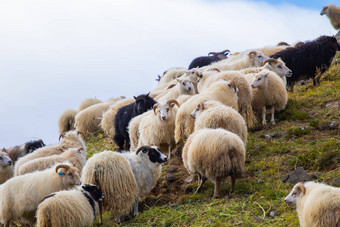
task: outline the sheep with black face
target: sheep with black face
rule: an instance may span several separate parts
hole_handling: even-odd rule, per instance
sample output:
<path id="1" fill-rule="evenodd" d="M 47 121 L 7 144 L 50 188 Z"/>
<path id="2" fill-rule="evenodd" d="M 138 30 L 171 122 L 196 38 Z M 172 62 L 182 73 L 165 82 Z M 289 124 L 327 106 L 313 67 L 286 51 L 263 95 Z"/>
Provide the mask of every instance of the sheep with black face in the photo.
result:
<path id="1" fill-rule="evenodd" d="M 188 69 L 197 68 L 209 65 L 214 62 L 216 62 L 227 58 L 227 57 L 230 52 L 229 50 L 223 50 L 225 51 L 217 52 L 211 52 L 206 56 L 196 57 L 198 58 L 193 59 L 188 68 Z"/>

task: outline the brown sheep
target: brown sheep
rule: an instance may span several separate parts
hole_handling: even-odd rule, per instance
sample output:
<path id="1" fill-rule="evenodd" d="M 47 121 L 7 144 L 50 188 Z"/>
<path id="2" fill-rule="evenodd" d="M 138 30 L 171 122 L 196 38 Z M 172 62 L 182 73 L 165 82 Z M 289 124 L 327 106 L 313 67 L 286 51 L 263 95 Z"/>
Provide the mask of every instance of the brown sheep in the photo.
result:
<path id="1" fill-rule="evenodd" d="M 320 15 L 322 15 L 326 14 L 328 18 L 329 18 L 331 23 L 334 28 L 334 29 L 339 30 L 340 28 L 340 7 L 338 7 L 333 4 L 329 4 L 329 5 L 323 7 L 322 11 L 321 11 Z"/>

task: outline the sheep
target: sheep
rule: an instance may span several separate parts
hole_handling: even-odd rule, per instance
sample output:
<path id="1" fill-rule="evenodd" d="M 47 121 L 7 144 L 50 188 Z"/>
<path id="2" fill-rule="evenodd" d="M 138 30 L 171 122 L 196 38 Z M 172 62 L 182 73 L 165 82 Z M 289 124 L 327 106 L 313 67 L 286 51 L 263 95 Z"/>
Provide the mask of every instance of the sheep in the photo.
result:
<path id="1" fill-rule="evenodd" d="M 147 145 L 154 145 L 159 146 L 164 145 L 168 145 L 168 158 L 170 158 L 172 149 L 175 147 L 174 133 L 175 127 L 175 120 L 177 111 L 180 104 L 176 100 L 172 99 L 164 103 L 157 103 L 153 106 L 153 110 L 154 114 L 150 114 L 141 119 L 138 130 L 140 134 L 138 146 Z M 178 107 L 174 106 L 177 105 Z"/>
<path id="2" fill-rule="evenodd" d="M 78 112 L 76 110 L 72 109 L 67 109 L 61 114 L 58 121 L 59 133 L 60 135 L 64 135 L 67 132 L 75 129 L 75 117 Z"/>
<path id="3" fill-rule="evenodd" d="M 247 139 L 247 126 L 245 121 L 241 115 L 234 109 L 230 107 L 226 106 L 221 103 L 217 101 L 211 100 L 205 100 L 197 105 L 197 107 L 190 115 L 191 118 L 195 119 L 195 126 L 194 131 L 196 131 L 205 128 L 222 128 L 234 133 L 238 135 L 246 145 Z"/>
<path id="4" fill-rule="evenodd" d="M 141 114 L 152 108 L 155 103 L 156 103 L 155 100 L 150 97 L 149 98 L 149 93 L 145 95 L 140 95 L 137 97 L 134 96 L 135 102 L 125 106 L 121 107 L 118 111 L 114 120 L 115 133 L 114 138 L 113 138 L 115 142 L 119 147 L 120 150 L 123 150 L 125 145 L 126 150 L 130 150 L 130 141 L 127 127 L 129 123 L 132 118 Z"/>
<path id="5" fill-rule="evenodd" d="M 241 73 L 247 74 L 254 73 L 258 73 L 265 69 L 275 72 L 278 76 L 280 76 L 286 87 L 287 83 L 286 77 L 290 77 L 292 76 L 292 72 L 285 64 L 280 58 L 277 59 L 267 59 L 267 60 L 263 62 L 263 66 L 261 67 L 256 67 L 240 70 Z"/>
<path id="6" fill-rule="evenodd" d="M 158 74 L 158 78 L 155 80 L 158 81 L 158 86 L 160 86 L 166 84 L 171 81 L 179 77 L 185 73 L 186 71 L 186 69 L 182 67 L 172 67 L 165 71 L 164 72 L 162 76 L 159 76 Z"/>
<path id="7" fill-rule="evenodd" d="M 253 84 L 252 82 L 253 93 L 253 97 L 252 106 L 254 110 L 262 115 L 262 125 L 266 125 L 266 108 L 269 107 L 271 112 L 271 118 L 270 123 L 275 125 L 274 115 L 275 111 L 279 111 L 284 109 L 287 103 L 288 99 L 288 95 L 284 84 L 280 77 L 276 74 L 272 72 L 267 70 L 263 70 L 263 71 L 256 75 Z"/>
<path id="8" fill-rule="evenodd" d="M 121 98 L 117 98 L 104 103 L 99 103 L 91 106 L 77 113 L 76 117 L 75 118 L 75 125 L 77 130 L 83 132 L 86 136 L 87 139 L 89 137 L 89 133 L 93 133 L 100 129 L 100 125 L 103 113 L 108 110 L 108 108 L 119 100 L 121 100 Z"/>
<path id="9" fill-rule="evenodd" d="M 103 113 L 102 119 L 100 125 L 104 132 L 109 138 L 113 139 L 114 135 L 115 135 L 114 122 L 115 117 L 118 111 L 121 107 L 125 106 L 134 102 L 136 100 L 133 98 L 129 98 L 131 99 L 125 99 L 121 100 L 116 103 L 112 104 L 108 109 L 108 110 Z"/>
<path id="10" fill-rule="evenodd" d="M 288 206 L 296 205 L 296 208 L 299 219 L 300 225 L 302 227 L 312 226 L 315 227 L 338 226 L 340 225 L 340 188 L 333 187 L 322 183 L 318 183 L 310 181 L 305 183 L 301 182 L 297 183 L 289 194 L 284 200 Z"/>
<path id="11" fill-rule="evenodd" d="M 9 179 L 13 176 L 13 170 L 12 161 L 6 152 L 4 152 L 0 151 L 0 185 Z"/>
<path id="12" fill-rule="evenodd" d="M 334 29 L 339 30 L 340 28 L 340 7 L 338 7 L 333 4 L 329 4 L 329 5 L 323 7 L 322 11 L 320 13 L 321 16 L 326 14 L 326 15 L 329 19 L 331 23 L 334 28 Z"/>
<path id="13" fill-rule="evenodd" d="M 292 71 L 292 76 L 286 80 L 289 86 L 300 80 L 309 78 L 313 78 L 313 84 L 315 85 L 319 82 L 315 76 L 316 70 L 319 69 L 320 73 L 324 73 L 330 65 L 336 53 L 340 48 L 335 37 L 331 36 L 321 36 L 313 41 L 306 42 L 296 47 L 289 47 L 281 51 L 276 53 L 270 57 L 275 59 L 280 58 L 284 61 L 286 66 Z"/>
<path id="14" fill-rule="evenodd" d="M 136 150 L 138 148 L 139 136 L 140 138 L 139 126 L 142 119 L 147 116 L 153 114 L 153 111 L 150 110 L 146 112 L 131 119 L 128 126 L 128 130 L 130 141 L 130 151 Z"/>
<path id="15" fill-rule="evenodd" d="M 199 92 L 204 91 L 204 89 L 209 89 L 210 85 L 215 82 L 223 79 L 228 80 L 232 80 L 235 84 L 238 89 L 238 111 L 243 117 L 247 124 L 249 128 L 253 127 L 256 121 L 252 108 L 252 104 L 251 104 L 253 96 L 251 86 L 247 80 L 244 75 L 237 71 L 222 71 L 222 72 L 208 76 L 204 75 L 198 86 Z"/>
<path id="16" fill-rule="evenodd" d="M 276 53 L 289 47 L 289 45 L 279 45 L 275 46 L 268 46 L 257 49 L 254 50 L 257 51 L 261 52 L 266 56 L 270 56 Z"/>
<path id="17" fill-rule="evenodd" d="M 79 112 L 93 105 L 97 104 L 102 103 L 102 101 L 98 99 L 94 98 L 90 98 L 83 100 L 80 104 L 78 108 L 78 112 Z"/>
<path id="18" fill-rule="evenodd" d="M 196 57 L 198 58 L 193 59 L 188 68 L 189 69 L 202 67 L 208 65 L 212 64 L 211 63 L 219 61 L 227 58 L 227 55 L 231 52 L 228 50 L 223 50 L 225 51 L 217 52 L 211 52 L 206 56 Z M 211 55 L 213 56 L 208 56 Z"/>
<path id="19" fill-rule="evenodd" d="M 19 146 L 14 146 L 13 148 L 9 148 L 7 149 L 3 148 L 2 151 L 7 153 L 13 164 L 18 160 L 18 158 L 22 157 L 30 153 L 31 153 L 37 149 L 45 146 L 44 142 L 40 139 L 37 140 L 29 141 Z"/>
<path id="20" fill-rule="evenodd" d="M 188 79 L 176 79 L 178 82 L 178 84 L 176 85 L 167 92 L 167 93 L 160 97 L 157 97 L 156 100 L 160 103 L 166 102 L 166 101 L 171 99 L 175 99 L 182 95 L 194 95 L 195 93 L 195 89 L 193 83 Z"/>
<path id="21" fill-rule="evenodd" d="M 61 191 L 51 194 L 44 198 L 42 202 L 38 206 L 36 215 L 37 217 L 37 226 L 43 227 L 46 226 L 91 226 L 97 215 L 99 208 L 98 202 L 102 200 L 104 196 L 100 189 L 98 189 L 96 185 L 89 184 L 85 184 L 80 186 L 75 189 L 66 191 Z"/>
<path id="22" fill-rule="evenodd" d="M 10 179 L 0 186 L 0 217 L 1 223 L 7 226 L 13 221 L 18 221 L 29 224 L 33 224 L 35 220 L 35 213 L 40 201 L 46 196 L 53 192 L 71 188 L 76 185 L 80 185 L 80 175 L 77 168 L 63 164 L 41 171 L 39 171 L 16 177 Z"/>
<path id="23" fill-rule="evenodd" d="M 83 166 L 85 165 L 87 153 L 82 147 L 80 148 L 71 148 L 58 155 L 50 155 L 52 156 L 38 158 L 25 163 L 19 168 L 19 172 L 18 175 L 23 175 L 32 172 L 37 171 L 41 171 L 45 169 L 49 168 L 58 163 L 63 163 L 67 162 L 78 169 L 81 173 Z"/>
<path id="24" fill-rule="evenodd" d="M 19 174 L 19 168 L 25 163 L 34 159 L 54 155 L 60 154 L 66 150 L 70 148 L 77 148 L 81 147 L 82 148 L 86 151 L 86 146 L 81 134 L 77 131 L 71 131 L 67 132 L 63 139 L 59 144 L 48 146 L 35 150 L 34 152 L 27 155 L 19 159 L 15 164 L 14 168 L 14 172 L 16 176 Z"/>
<path id="25" fill-rule="evenodd" d="M 196 131 L 190 135 L 184 146 L 182 153 L 183 164 L 188 171 L 193 174 L 198 174 L 199 178 L 199 185 L 195 193 L 198 193 L 204 182 L 208 179 L 214 182 L 215 185 L 213 198 L 217 198 L 220 197 L 220 188 L 221 184 L 225 179 L 226 177 L 231 176 L 231 187 L 229 193 L 234 192 L 236 178 L 243 174 L 245 167 L 245 157 L 246 153 L 245 146 L 240 137 L 233 133 L 223 129 L 214 129 L 206 128 Z"/>
<path id="26" fill-rule="evenodd" d="M 237 70 L 251 67 L 256 66 L 261 66 L 264 61 L 268 59 L 269 58 L 262 53 L 258 51 L 251 51 L 244 54 L 238 54 L 237 58 L 230 58 L 211 64 L 211 65 L 200 68 L 200 71 L 203 72 L 203 71 L 211 68 L 215 68 L 221 71 L 232 70 Z"/>
<path id="27" fill-rule="evenodd" d="M 83 169 L 82 178 L 83 183 L 95 184 L 102 190 L 105 195 L 105 200 L 103 200 L 103 209 L 111 212 L 111 213 L 115 218 L 119 218 L 128 214 L 134 207 L 134 215 L 137 215 L 138 211 L 138 200 L 144 198 L 151 190 L 155 185 L 161 173 L 161 164 L 165 163 L 167 160 L 166 156 L 162 154 L 158 148 L 154 146 L 142 146 L 137 149 L 136 152 L 131 152 L 121 153 L 109 151 L 105 151 L 95 154 L 88 160 Z"/>
<path id="28" fill-rule="evenodd" d="M 175 141 L 177 145 L 181 140 L 185 140 L 185 138 L 193 132 L 194 128 L 194 120 L 189 117 L 190 113 L 194 110 L 199 103 L 205 100 L 211 99 L 214 100 L 219 101 L 225 105 L 233 107 L 236 110 L 238 110 L 238 104 L 237 89 L 233 81 L 227 81 L 221 80 L 223 81 L 218 81 L 212 84 L 209 89 L 199 94 L 193 96 L 183 103 L 178 110 L 176 115 L 175 126 Z"/>

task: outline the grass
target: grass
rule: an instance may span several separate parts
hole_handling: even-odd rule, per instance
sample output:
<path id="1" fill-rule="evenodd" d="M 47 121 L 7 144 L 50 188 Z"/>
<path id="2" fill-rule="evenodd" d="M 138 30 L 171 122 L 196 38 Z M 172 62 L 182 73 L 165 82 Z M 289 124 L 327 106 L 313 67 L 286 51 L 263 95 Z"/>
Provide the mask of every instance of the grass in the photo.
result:
<path id="1" fill-rule="evenodd" d="M 288 207 L 283 201 L 284 197 L 288 194 L 293 185 L 282 182 L 281 177 L 302 165 L 309 174 L 317 177 L 316 181 L 332 184 L 332 180 L 340 175 L 340 151 L 339 108 L 331 105 L 340 101 L 340 66 L 334 65 L 321 76 L 321 84 L 314 88 L 311 82 L 304 86 L 295 86 L 294 92 L 289 92 L 289 99 L 286 110 L 276 115 L 277 125 L 264 127 L 258 126 L 248 134 L 246 166 L 247 169 L 242 179 L 237 180 L 235 192 L 231 196 L 215 200 L 211 200 L 213 193 L 213 184 L 208 181 L 202 188 L 201 193 L 193 194 L 198 184 L 196 176 L 190 180 L 190 176 L 181 163 L 180 157 L 176 157 L 163 167 L 162 175 L 157 184 L 148 197 L 140 203 L 140 212 L 138 216 L 122 223 L 123 226 L 298 226 L 298 220 L 295 208 Z M 99 132 L 87 142 L 89 157 L 103 150 L 115 150 L 114 143 Z M 118 226 L 110 213 L 105 213 L 103 226 Z M 168 182 L 166 176 L 169 171 L 169 167 L 175 167 L 175 171 L 171 172 L 175 177 L 175 182 Z M 229 178 L 221 191 L 226 195 L 231 184 Z M 98 218 L 94 225 L 98 224 Z"/>

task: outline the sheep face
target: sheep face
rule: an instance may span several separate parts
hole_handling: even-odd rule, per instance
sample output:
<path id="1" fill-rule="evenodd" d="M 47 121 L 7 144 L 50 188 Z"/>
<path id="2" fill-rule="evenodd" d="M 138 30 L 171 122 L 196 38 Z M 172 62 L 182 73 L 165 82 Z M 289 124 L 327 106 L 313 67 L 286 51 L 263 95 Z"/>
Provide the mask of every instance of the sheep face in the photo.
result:
<path id="1" fill-rule="evenodd" d="M 185 79 L 181 80 L 180 79 L 176 79 L 179 83 L 180 89 L 184 91 L 185 91 L 185 93 L 193 94 L 192 93 L 194 92 L 194 88 L 193 84 L 189 79 Z"/>
<path id="2" fill-rule="evenodd" d="M 306 187 L 305 189 L 304 183 L 300 182 L 294 186 L 292 190 L 285 199 L 285 203 L 289 206 L 295 205 L 297 203 L 298 199 L 305 195 L 306 191 Z"/>
<path id="3" fill-rule="evenodd" d="M 98 189 L 96 185 L 92 184 L 85 184 L 81 186 L 83 190 L 89 193 L 90 193 L 91 197 L 96 201 L 101 200 L 103 199 L 104 195 L 100 189 Z"/>
<path id="4" fill-rule="evenodd" d="M 329 8 L 328 4 L 326 7 L 325 5 L 320 13 L 321 16 L 326 14 L 327 15 Z"/>
<path id="5" fill-rule="evenodd" d="M 174 118 L 176 114 L 177 110 L 176 108 L 175 112 L 173 109 L 175 105 L 180 106 L 178 102 L 176 100 L 172 99 L 163 104 L 156 103 L 153 108 L 155 116 L 158 112 L 159 121 L 167 121 L 170 119 Z"/>
<path id="6" fill-rule="evenodd" d="M 253 65 L 258 67 L 262 66 L 263 62 L 268 59 L 270 59 L 262 53 L 261 52 L 253 51 L 252 51 L 248 53 L 248 57 L 250 58 L 253 63 Z"/>
<path id="7" fill-rule="evenodd" d="M 24 147 L 25 153 L 26 154 L 31 153 L 35 150 L 37 149 L 45 146 L 44 142 L 41 140 L 38 140 L 34 141 L 26 142 Z"/>
<path id="8" fill-rule="evenodd" d="M 167 161 L 167 157 L 163 154 L 157 146 L 143 146 L 139 148 L 138 148 L 136 152 L 137 155 L 141 155 L 143 159 L 156 165 L 162 164 L 166 162 Z"/>
<path id="9" fill-rule="evenodd" d="M 75 167 L 70 166 L 68 165 L 62 165 L 64 164 L 56 166 L 56 174 L 61 175 L 59 176 L 64 178 L 62 180 L 64 185 L 74 186 L 75 185 L 80 185 L 81 183 L 81 179 L 79 170 Z"/>
<path id="10" fill-rule="evenodd" d="M 7 167 L 5 166 L 10 166 L 12 165 L 12 161 L 8 156 L 8 154 L 4 152 L 0 152 L 0 166 Z"/>
<path id="11" fill-rule="evenodd" d="M 279 76 L 283 76 L 290 77 L 292 76 L 292 72 L 285 64 L 281 59 L 281 58 L 277 59 L 269 59 L 264 62 L 264 64 L 267 63 L 269 67 L 270 70 L 276 72 Z"/>
<path id="12" fill-rule="evenodd" d="M 152 103 L 153 105 L 152 101 L 153 101 L 149 96 L 150 93 L 149 93 L 145 95 L 140 95 L 137 97 L 134 96 L 135 102 L 134 107 L 137 115 L 139 115 L 145 112 L 150 108 L 150 104 Z"/>
<path id="13" fill-rule="evenodd" d="M 251 88 L 256 88 L 266 86 L 264 85 L 268 84 L 268 79 L 267 81 L 268 76 L 267 78 L 268 73 L 264 74 L 260 74 L 256 75 L 254 80 L 251 86 L 253 87 Z"/>
<path id="14" fill-rule="evenodd" d="M 198 104 L 196 108 L 190 115 L 191 118 L 196 119 L 197 114 L 199 114 L 201 112 L 205 109 L 204 102 L 202 102 Z"/>

